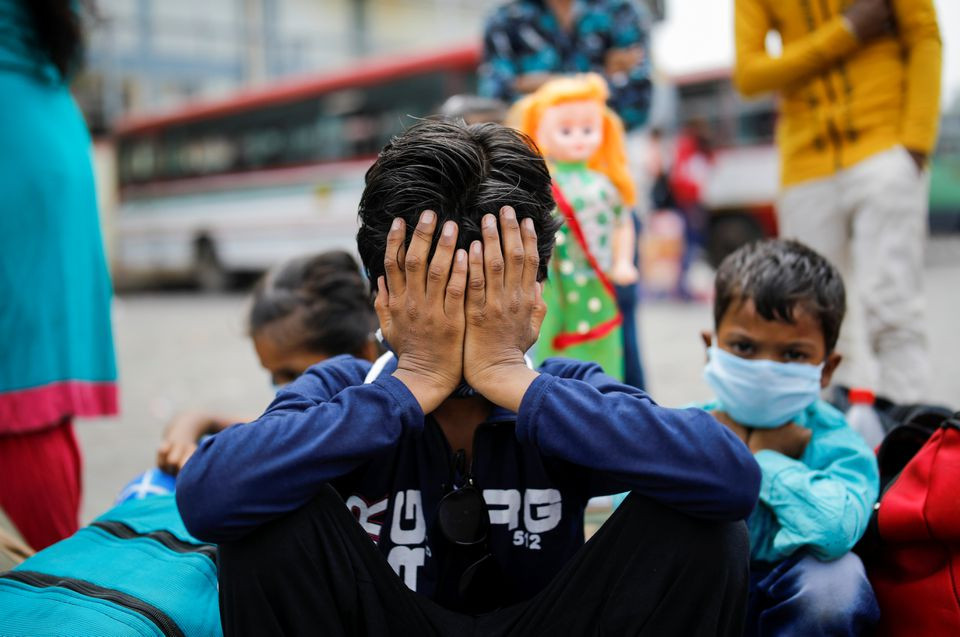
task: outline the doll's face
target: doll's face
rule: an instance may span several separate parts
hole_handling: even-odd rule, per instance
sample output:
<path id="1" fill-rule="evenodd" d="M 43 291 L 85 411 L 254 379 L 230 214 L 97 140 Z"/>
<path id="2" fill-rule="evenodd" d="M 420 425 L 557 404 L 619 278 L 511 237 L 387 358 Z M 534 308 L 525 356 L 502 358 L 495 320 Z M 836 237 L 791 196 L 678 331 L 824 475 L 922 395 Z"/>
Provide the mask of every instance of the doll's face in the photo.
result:
<path id="1" fill-rule="evenodd" d="M 581 100 L 556 105 L 546 109 L 541 118 L 536 140 L 547 159 L 562 161 L 587 161 L 602 143 L 603 113 L 603 105 L 594 100 Z"/>

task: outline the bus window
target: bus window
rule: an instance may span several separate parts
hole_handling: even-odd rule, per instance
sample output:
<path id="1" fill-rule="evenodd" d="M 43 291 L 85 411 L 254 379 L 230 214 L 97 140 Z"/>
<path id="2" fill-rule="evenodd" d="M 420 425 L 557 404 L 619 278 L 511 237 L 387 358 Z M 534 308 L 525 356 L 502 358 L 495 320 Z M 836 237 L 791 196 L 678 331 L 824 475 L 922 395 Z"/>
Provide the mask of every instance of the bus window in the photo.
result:
<path id="1" fill-rule="evenodd" d="M 772 100 L 767 99 L 761 102 L 745 103 L 740 106 L 740 111 L 737 121 L 736 141 L 738 145 L 750 145 L 769 144 L 773 143 L 776 113 Z"/>
<path id="2" fill-rule="evenodd" d="M 399 60 L 370 61 L 350 70 L 246 92 L 228 100 L 186 108 L 183 112 L 135 121 L 119 129 L 116 138 L 121 207 L 118 214 L 117 269 L 127 273 L 150 272 L 189 275 L 214 267 L 224 272 L 259 271 L 284 258 L 322 249 L 354 245 L 357 206 L 362 192 L 364 173 L 382 147 L 417 118 L 430 117 L 450 94 L 475 92 L 479 47 L 472 46 Z"/>

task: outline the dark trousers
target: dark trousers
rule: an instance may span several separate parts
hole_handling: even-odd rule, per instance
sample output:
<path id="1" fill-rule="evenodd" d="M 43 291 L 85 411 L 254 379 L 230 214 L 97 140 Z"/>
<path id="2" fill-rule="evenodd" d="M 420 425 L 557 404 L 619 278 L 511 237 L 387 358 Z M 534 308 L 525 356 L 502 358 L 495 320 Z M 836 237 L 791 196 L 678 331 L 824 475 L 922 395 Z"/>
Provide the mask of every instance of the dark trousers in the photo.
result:
<path id="1" fill-rule="evenodd" d="M 275 635 L 522 636 L 547 635 L 741 636 L 748 588 L 748 539 L 745 524 L 697 521 L 633 494 L 565 566 L 550 584 L 528 601 L 477 617 L 455 613 L 406 588 L 331 488 L 324 488 L 317 498 L 296 512 L 267 524 L 238 542 L 220 544 L 220 603 L 224 635 Z"/>
<path id="2" fill-rule="evenodd" d="M 624 372 L 624 383 L 646 392 L 644 372 L 641 360 L 639 341 L 639 332 L 637 324 L 636 315 L 638 300 L 638 284 L 623 286 L 615 285 L 616 300 L 623 319 L 622 329 Z"/>
<path id="3" fill-rule="evenodd" d="M 837 637 L 854 637 L 867 633 L 878 622 L 880 612 L 877 601 L 860 558 L 851 552 L 834 561 L 822 562 L 809 555 L 795 555 L 775 565 L 754 564 L 751 574 L 751 583 L 745 637 L 779 637 L 817 635 Z"/>

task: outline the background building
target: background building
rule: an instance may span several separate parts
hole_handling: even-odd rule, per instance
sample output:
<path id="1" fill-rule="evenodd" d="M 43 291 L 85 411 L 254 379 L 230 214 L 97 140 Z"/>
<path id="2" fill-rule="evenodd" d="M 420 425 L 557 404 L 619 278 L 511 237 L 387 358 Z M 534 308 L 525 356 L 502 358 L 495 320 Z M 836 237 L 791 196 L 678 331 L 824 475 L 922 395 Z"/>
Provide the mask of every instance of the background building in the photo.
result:
<path id="1" fill-rule="evenodd" d="M 239 88 L 259 85 L 276 78 L 339 69 L 361 58 L 434 50 L 480 39 L 484 18 L 502 0 L 202 0 L 96 0 L 96 14 L 90 18 L 86 72 L 78 80 L 74 88 L 95 133 L 105 132 L 119 116 L 167 109 L 195 99 L 223 96 Z M 649 0 L 649 4 L 661 15 L 663 0 Z"/>
<path id="2" fill-rule="evenodd" d="M 483 17 L 497 2 L 490 0 L 203 0 L 98 0 L 89 28 L 87 69 L 74 88 L 95 132 L 104 132 L 119 116 L 167 109 L 191 100 L 222 96 L 242 87 L 255 86 L 277 78 L 339 68 L 364 57 L 437 48 L 479 37 Z"/>

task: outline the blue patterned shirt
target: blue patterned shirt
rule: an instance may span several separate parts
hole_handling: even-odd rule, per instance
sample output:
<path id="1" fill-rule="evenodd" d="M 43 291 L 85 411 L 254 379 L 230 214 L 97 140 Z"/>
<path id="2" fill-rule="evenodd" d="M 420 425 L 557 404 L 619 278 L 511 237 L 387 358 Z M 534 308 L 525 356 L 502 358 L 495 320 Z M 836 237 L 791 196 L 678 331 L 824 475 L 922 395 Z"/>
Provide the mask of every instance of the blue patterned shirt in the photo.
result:
<path id="1" fill-rule="evenodd" d="M 611 90 L 609 105 L 621 116 L 627 129 L 642 125 L 647 119 L 651 93 L 648 35 L 649 14 L 645 8 L 634 0 L 574 0 L 572 32 L 565 31 L 543 0 L 514 0 L 497 9 L 487 21 L 484 36 L 484 62 L 480 69 L 479 94 L 512 102 L 520 96 L 514 88 L 515 79 L 522 74 L 539 72 L 558 73 L 596 72 L 605 75 Z M 631 71 L 609 75 L 604 72 L 606 55 L 611 49 L 641 47 L 644 52 L 642 60 Z"/>

